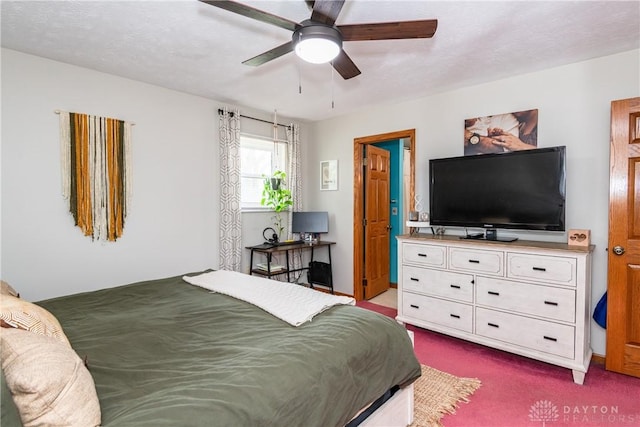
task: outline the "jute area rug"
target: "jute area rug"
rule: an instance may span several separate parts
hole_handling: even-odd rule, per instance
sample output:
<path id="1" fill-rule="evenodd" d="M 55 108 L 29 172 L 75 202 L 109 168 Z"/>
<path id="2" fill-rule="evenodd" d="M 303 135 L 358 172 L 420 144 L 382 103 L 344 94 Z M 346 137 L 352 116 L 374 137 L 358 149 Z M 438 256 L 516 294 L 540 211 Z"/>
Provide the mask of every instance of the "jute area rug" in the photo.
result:
<path id="1" fill-rule="evenodd" d="M 454 414 L 459 402 L 469 402 L 469 398 L 481 385 L 480 380 L 473 378 L 460 378 L 421 364 L 422 376 L 414 384 L 414 421 L 410 427 L 442 427 L 441 418 L 446 414 Z"/>

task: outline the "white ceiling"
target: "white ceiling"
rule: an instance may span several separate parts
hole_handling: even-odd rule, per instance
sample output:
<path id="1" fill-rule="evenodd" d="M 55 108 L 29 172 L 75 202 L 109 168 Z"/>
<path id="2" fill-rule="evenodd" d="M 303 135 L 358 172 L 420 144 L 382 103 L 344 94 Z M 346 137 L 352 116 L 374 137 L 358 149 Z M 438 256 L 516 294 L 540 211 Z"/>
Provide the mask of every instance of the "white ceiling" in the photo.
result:
<path id="1" fill-rule="evenodd" d="M 345 82 L 328 64 L 316 65 L 302 63 L 292 52 L 259 67 L 248 67 L 241 62 L 290 40 L 289 31 L 260 22 L 193 0 L 171 1 L 1 1 L 1 43 L 3 47 L 220 101 L 226 104 L 244 106 L 304 120 L 321 120 L 379 103 L 396 102 L 638 48 L 640 44 L 640 1 L 435 1 L 347 0 L 336 23 L 348 24 L 436 18 L 439 22 L 437 32 L 432 39 L 345 42 L 344 48 L 363 74 Z M 304 0 L 248 1 L 244 3 L 297 22 L 310 18 L 310 12 Z"/>

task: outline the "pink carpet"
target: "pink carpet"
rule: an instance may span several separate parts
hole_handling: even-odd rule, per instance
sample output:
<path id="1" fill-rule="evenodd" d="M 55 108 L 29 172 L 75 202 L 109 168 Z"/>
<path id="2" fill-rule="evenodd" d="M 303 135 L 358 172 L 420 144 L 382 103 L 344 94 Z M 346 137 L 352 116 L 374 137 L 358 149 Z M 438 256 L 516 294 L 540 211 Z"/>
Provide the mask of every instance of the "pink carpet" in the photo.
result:
<path id="1" fill-rule="evenodd" d="M 574 426 L 640 426 L 640 379 L 606 371 L 602 365 L 592 363 L 582 386 L 573 383 L 570 370 L 468 342 L 412 326 L 408 326 L 415 334 L 415 353 L 421 363 L 458 376 L 479 378 L 483 385 L 470 397 L 470 403 L 461 403 L 455 415 L 446 415 L 442 420 L 445 427 L 467 427 Z M 397 310 L 362 301 L 356 305 L 394 318 Z"/>

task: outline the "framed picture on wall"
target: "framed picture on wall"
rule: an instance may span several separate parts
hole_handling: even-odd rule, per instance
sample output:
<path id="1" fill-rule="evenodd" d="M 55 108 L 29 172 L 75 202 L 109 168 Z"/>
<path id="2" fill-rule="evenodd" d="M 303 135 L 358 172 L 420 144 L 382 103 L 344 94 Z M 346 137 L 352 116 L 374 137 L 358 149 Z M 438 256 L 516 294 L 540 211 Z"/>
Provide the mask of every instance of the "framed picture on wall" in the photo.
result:
<path id="1" fill-rule="evenodd" d="M 324 191 L 331 190 L 338 190 L 338 160 L 328 160 L 326 161 L 320 161 L 320 190 Z"/>
<path id="2" fill-rule="evenodd" d="M 496 115 L 470 118 L 465 120 L 464 139 L 464 155 L 471 155 L 509 152 L 537 148 L 538 118 L 538 109 L 528 110 Z"/>

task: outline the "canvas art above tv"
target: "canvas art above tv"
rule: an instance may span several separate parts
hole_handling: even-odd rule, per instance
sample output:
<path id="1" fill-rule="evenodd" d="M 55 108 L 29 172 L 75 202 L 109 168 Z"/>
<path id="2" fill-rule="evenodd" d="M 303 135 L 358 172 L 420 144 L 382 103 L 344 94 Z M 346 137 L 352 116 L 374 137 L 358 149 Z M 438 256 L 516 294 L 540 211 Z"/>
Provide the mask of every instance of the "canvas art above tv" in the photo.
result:
<path id="1" fill-rule="evenodd" d="M 437 226 L 473 227 L 491 229 L 503 228 L 507 229 L 565 231 L 565 202 L 566 198 L 565 147 L 560 146 L 504 153 L 435 159 L 429 161 L 430 224 Z"/>

